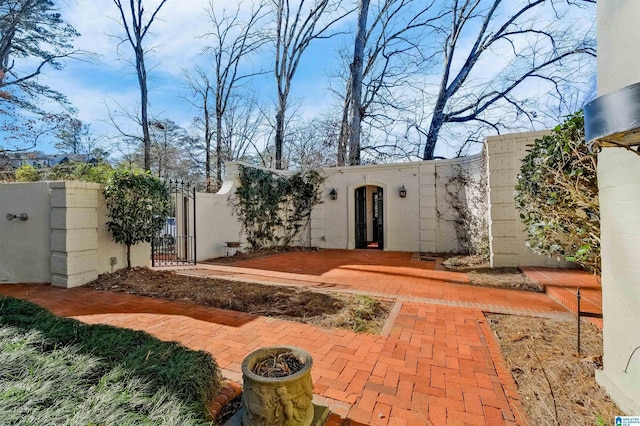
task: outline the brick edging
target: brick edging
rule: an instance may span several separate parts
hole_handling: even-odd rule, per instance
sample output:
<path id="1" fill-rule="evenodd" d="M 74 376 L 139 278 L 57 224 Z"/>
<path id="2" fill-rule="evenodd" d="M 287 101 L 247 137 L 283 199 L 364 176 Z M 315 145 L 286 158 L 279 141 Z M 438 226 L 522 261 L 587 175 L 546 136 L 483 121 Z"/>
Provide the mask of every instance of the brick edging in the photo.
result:
<path id="1" fill-rule="evenodd" d="M 495 338 L 492 330 L 488 324 L 484 312 L 480 311 L 476 311 L 477 323 L 480 329 L 491 354 L 495 369 L 502 383 L 507 400 L 518 425 L 525 425 L 529 424 L 526 420 L 526 414 L 523 406 L 520 401 L 520 395 L 517 390 L 517 385 L 510 372 L 501 351 L 499 344 Z"/>
<path id="2" fill-rule="evenodd" d="M 403 304 L 400 300 L 396 300 L 393 307 L 390 312 L 380 333 L 381 336 L 388 337 L 390 336 L 393 326 L 396 321 L 398 317 Z"/>
<path id="3" fill-rule="evenodd" d="M 217 395 L 206 405 L 207 415 L 210 421 L 215 419 L 221 411 L 224 406 L 226 405 L 232 400 L 240 395 L 242 391 L 242 386 L 235 382 L 226 379 L 221 385 L 221 387 Z"/>

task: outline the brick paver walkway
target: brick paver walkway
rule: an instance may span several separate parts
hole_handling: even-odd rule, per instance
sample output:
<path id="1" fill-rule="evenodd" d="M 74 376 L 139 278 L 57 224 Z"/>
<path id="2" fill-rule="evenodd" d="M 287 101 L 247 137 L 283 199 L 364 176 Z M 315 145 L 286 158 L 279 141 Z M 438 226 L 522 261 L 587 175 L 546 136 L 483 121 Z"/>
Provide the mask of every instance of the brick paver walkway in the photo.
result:
<path id="1" fill-rule="evenodd" d="M 602 314 L 602 293 L 601 284 L 598 276 L 588 272 L 577 270 L 570 270 L 553 268 L 533 267 L 522 267 L 523 272 L 532 279 L 544 285 L 546 294 L 554 300 L 560 303 L 572 312 L 577 314 L 577 301 L 576 294 L 577 288 L 580 288 L 581 296 L 581 305 L 580 309 L 582 312 L 597 313 Z M 602 328 L 604 320 L 595 318 L 588 318 L 588 320 L 597 326 Z"/>
<path id="2" fill-rule="evenodd" d="M 235 279 L 257 279 L 264 282 L 302 285 L 327 291 L 345 291 L 382 294 L 397 301 L 384 335 L 360 334 L 239 313 L 124 294 L 99 292 L 83 288 L 65 290 L 43 285 L 0 285 L 0 293 L 32 300 L 60 315 L 71 316 L 88 323 L 102 323 L 143 330 L 165 340 L 176 340 L 191 348 L 210 351 L 229 379 L 240 380 L 240 362 L 251 350 L 268 345 L 295 345 L 309 351 L 314 358 L 313 377 L 316 402 L 328 405 L 333 412 L 357 422 L 373 425 L 504 425 L 523 424 L 519 396 L 482 311 L 512 310 L 560 317 L 568 314 L 561 306 L 544 295 L 508 290 L 481 289 L 464 284 L 465 275 L 434 270 L 434 264 L 398 263 L 386 267 L 383 263 L 356 264 L 352 259 L 348 266 L 331 264 L 317 267 L 317 274 L 294 274 L 290 271 L 246 268 L 201 265 L 183 272 L 204 275 L 221 275 Z M 281 257 L 270 258 L 285 265 Z"/>
<path id="3" fill-rule="evenodd" d="M 350 292 L 381 297 L 390 297 L 405 301 L 470 307 L 498 313 L 522 314 L 547 317 L 567 314 L 567 309 L 543 294 L 510 290 L 471 286 L 465 273 L 450 272 L 436 269 L 436 262 L 413 261 L 412 253 L 402 252 L 388 252 L 373 250 L 323 250 L 318 252 L 290 252 L 237 263 L 229 266 L 202 264 L 184 269 L 180 272 L 190 275 L 216 277 L 269 284 L 281 284 L 308 287 L 313 290 Z M 308 270 L 312 273 L 294 272 Z"/>

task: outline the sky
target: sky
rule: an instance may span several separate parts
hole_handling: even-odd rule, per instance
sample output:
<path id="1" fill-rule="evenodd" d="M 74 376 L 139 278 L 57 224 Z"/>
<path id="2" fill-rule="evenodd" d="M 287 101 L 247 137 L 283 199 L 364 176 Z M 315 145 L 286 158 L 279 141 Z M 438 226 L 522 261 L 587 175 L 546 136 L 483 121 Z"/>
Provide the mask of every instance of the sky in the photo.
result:
<path id="1" fill-rule="evenodd" d="M 78 111 L 78 116 L 84 123 L 90 123 L 93 134 L 112 136 L 118 134 L 108 120 L 109 111 L 117 115 L 123 109 L 133 112 L 139 108 L 139 93 L 135 69 L 131 64 L 132 53 L 130 45 L 120 43 L 118 37 L 123 35 L 117 9 L 111 0 L 59 0 L 59 6 L 64 19 L 76 28 L 81 35 L 76 41 L 76 49 L 93 53 L 87 60 L 68 60 L 63 70 L 45 70 L 39 81 L 65 94 Z M 156 18 L 145 45 L 153 48 L 147 58 L 150 110 L 154 117 L 171 120 L 185 127 L 189 126 L 197 112 L 189 102 L 189 92 L 184 82 L 184 72 L 197 66 L 210 67 L 210 61 L 202 52 L 208 41 L 201 36 L 209 31 L 211 25 L 206 14 L 209 0 L 168 0 Z M 346 45 L 353 36 L 352 31 L 355 15 L 351 15 L 336 28 L 350 34 L 313 43 L 305 54 L 293 82 L 292 95 L 298 114 L 304 118 L 311 118 L 336 107 L 339 103 L 329 87 L 340 83 L 331 77 L 339 70 L 338 47 Z M 252 81 L 251 88 L 262 102 L 272 104 L 275 97 L 275 84 L 271 70 L 273 54 L 267 47 L 262 55 L 254 59 L 252 66 L 268 72 Z M 238 3 L 225 0 L 213 0 L 213 6 L 219 13 L 225 8 L 234 7 Z M 418 76 L 427 85 L 437 83 L 437 76 Z M 144 0 L 147 10 L 152 10 L 159 0 Z M 42 144 L 37 148 L 46 152 L 55 151 L 51 144 Z M 436 155 L 452 156 L 452 152 L 443 146 Z M 485 64 L 484 72 L 490 74 L 492 67 L 499 67 L 499 63 Z M 112 143 L 109 138 L 104 140 L 107 145 Z"/>
<path id="2" fill-rule="evenodd" d="M 66 20 L 75 27 L 81 35 L 76 41 L 76 49 L 92 52 L 92 57 L 85 61 L 69 60 L 62 71 L 47 70 L 42 80 L 66 95 L 78 111 L 78 116 L 83 122 L 90 123 L 93 133 L 115 135 L 115 131 L 108 121 L 109 110 L 116 113 L 124 108 L 133 112 L 141 104 L 135 68 L 131 64 L 132 52 L 130 44 L 120 44 L 118 37 L 124 34 L 119 22 L 118 12 L 112 0 L 66 0 L 60 9 Z M 191 97 L 184 81 L 184 72 L 199 66 L 206 68 L 211 66 L 210 60 L 201 54 L 208 41 L 201 36 L 212 29 L 206 13 L 209 0 L 169 0 L 160 11 L 151 28 L 146 45 L 154 48 L 146 59 L 149 78 L 150 110 L 154 116 L 170 119 L 187 128 L 197 112 L 186 98 Z M 336 41 L 321 40 L 307 51 L 294 82 L 293 93 L 305 93 L 304 98 L 296 99 L 301 115 L 311 116 L 324 111 L 333 101 L 325 83 L 335 64 L 333 52 L 327 54 L 335 45 Z M 253 80 L 253 89 L 263 102 L 272 102 L 275 92 L 275 85 L 266 53 L 255 61 L 253 68 L 270 72 Z M 214 7 L 219 11 L 231 4 L 225 0 L 214 0 Z M 147 1 L 147 9 L 151 10 L 159 1 Z"/>

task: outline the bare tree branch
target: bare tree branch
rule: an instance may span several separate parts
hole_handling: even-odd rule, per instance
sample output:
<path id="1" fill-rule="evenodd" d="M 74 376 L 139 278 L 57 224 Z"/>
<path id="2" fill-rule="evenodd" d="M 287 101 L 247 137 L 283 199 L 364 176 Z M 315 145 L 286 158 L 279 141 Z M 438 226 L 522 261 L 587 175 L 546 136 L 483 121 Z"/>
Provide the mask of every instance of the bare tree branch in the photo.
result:
<path id="1" fill-rule="evenodd" d="M 145 63 L 145 54 L 147 50 L 143 45 L 144 39 L 148 32 L 158 13 L 165 4 L 167 0 L 161 0 L 148 18 L 143 6 L 144 0 L 129 0 L 129 6 L 123 4 L 122 0 L 113 0 L 120 14 L 120 23 L 125 31 L 126 37 L 133 50 L 135 59 L 135 65 L 139 86 L 141 103 L 140 104 L 140 122 L 143 133 L 144 155 L 144 166 L 145 170 L 150 170 L 151 142 L 149 132 L 148 97 L 147 76 L 147 71 Z"/>

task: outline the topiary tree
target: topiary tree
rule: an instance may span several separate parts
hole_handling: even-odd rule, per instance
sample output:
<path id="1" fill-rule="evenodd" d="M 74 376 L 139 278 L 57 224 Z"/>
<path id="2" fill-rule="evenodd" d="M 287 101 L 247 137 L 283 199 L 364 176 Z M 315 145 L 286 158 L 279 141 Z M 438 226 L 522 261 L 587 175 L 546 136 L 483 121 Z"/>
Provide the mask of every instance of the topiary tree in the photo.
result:
<path id="1" fill-rule="evenodd" d="M 154 236 L 163 226 L 171 211 L 170 190 L 166 184 L 156 177 L 139 170 L 131 170 L 117 169 L 109 178 L 104 189 L 104 193 L 111 220 L 107 222 L 107 226 L 115 242 L 125 244 L 127 248 L 127 268 L 131 268 L 131 246 L 141 242 L 150 242 Z"/>
<path id="2" fill-rule="evenodd" d="M 515 201 L 520 217 L 526 226 L 527 238 L 527 246 L 536 253 L 559 257 L 579 264 L 590 271 L 600 273 L 600 222 L 597 177 L 597 156 L 589 151 L 585 142 L 583 113 L 581 111 L 568 117 L 566 121 L 554 129 L 551 134 L 535 141 L 532 148 L 524 159 L 518 179 Z"/>

